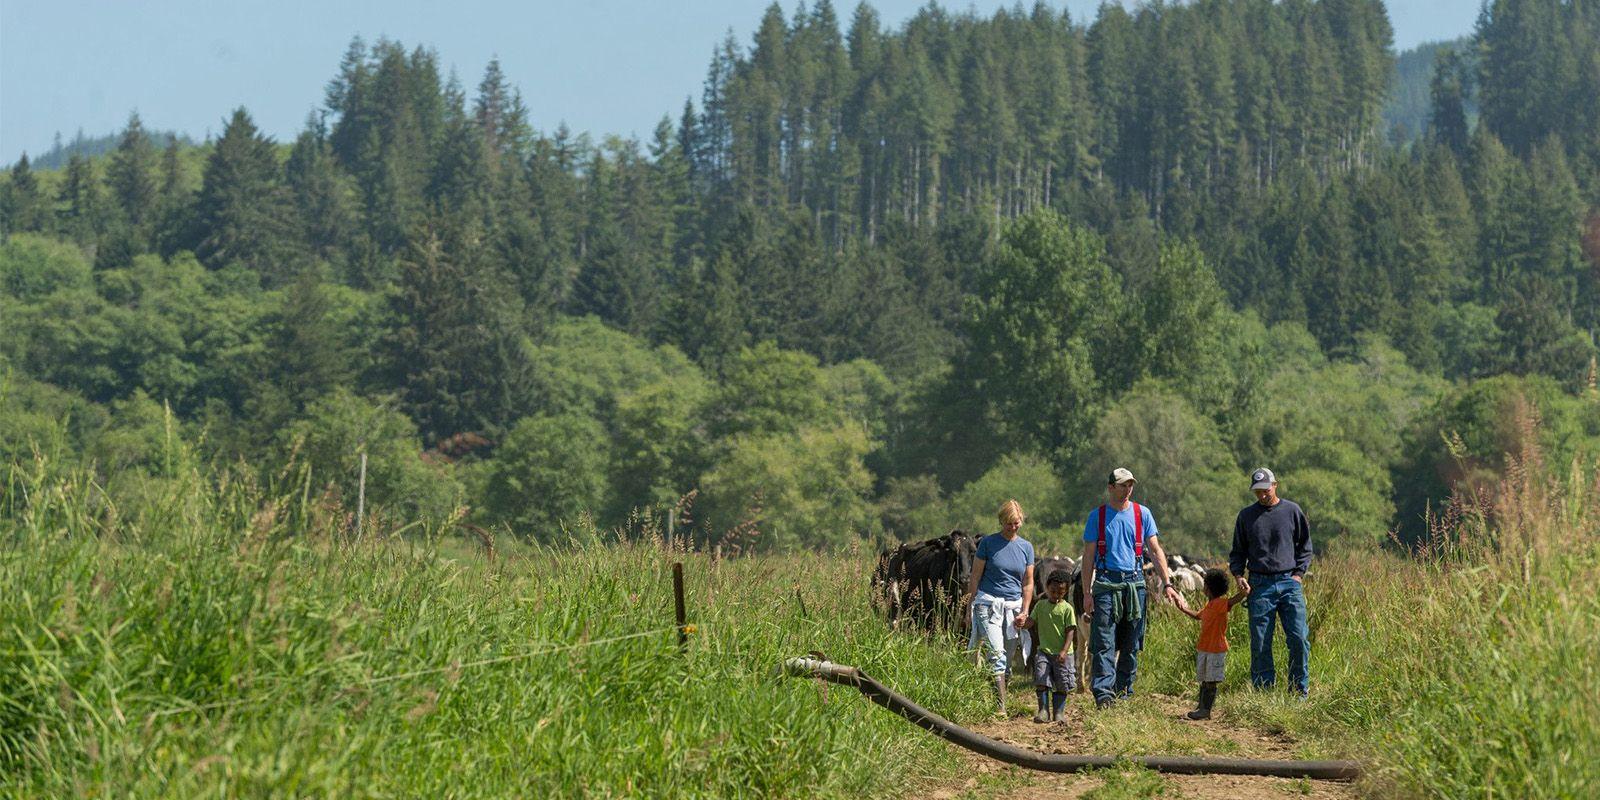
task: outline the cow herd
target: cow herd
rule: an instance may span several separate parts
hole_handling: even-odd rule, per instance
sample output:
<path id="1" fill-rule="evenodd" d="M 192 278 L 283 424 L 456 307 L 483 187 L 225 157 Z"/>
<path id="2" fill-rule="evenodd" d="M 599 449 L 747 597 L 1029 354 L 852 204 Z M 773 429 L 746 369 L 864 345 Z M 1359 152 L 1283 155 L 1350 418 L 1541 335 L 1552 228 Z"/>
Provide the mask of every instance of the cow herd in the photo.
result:
<path id="1" fill-rule="evenodd" d="M 962 603 L 974 566 L 978 536 L 954 529 L 945 535 L 919 542 L 902 544 L 880 552 L 873 574 L 872 597 L 894 628 L 910 626 L 930 631 L 961 631 L 964 619 Z M 1069 557 L 1038 557 L 1034 563 L 1034 599 L 1044 597 L 1047 578 L 1056 571 L 1065 570 L 1071 575 L 1070 600 L 1079 617 L 1080 641 L 1085 641 L 1087 621 L 1082 615 L 1083 601 L 1079 560 Z M 1172 585 L 1184 594 L 1202 591 L 1205 567 L 1180 555 L 1168 554 Z M 1159 596 L 1153 564 L 1145 563 L 1144 570 L 1151 596 Z M 1086 658 L 1078 661 L 1086 666 Z"/>

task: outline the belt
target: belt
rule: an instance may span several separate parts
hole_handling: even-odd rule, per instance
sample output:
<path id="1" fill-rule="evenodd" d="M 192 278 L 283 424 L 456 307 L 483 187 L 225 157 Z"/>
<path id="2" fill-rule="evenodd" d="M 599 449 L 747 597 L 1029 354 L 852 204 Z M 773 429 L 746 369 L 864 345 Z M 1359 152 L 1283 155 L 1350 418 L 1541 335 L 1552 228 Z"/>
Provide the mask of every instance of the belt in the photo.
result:
<path id="1" fill-rule="evenodd" d="M 1104 580 L 1110 582 L 1133 582 L 1143 580 L 1143 573 L 1135 570 L 1112 570 L 1098 569 L 1096 573 L 1097 580 Z"/>
<path id="2" fill-rule="evenodd" d="M 1255 580 L 1259 579 L 1264 580 L 1284 578 L 1292 576 L 1293 570 L 1288 570 L 1277 572 L 1260 572 L 1252 570 L 1249 572 L 1250 580 Z"/>

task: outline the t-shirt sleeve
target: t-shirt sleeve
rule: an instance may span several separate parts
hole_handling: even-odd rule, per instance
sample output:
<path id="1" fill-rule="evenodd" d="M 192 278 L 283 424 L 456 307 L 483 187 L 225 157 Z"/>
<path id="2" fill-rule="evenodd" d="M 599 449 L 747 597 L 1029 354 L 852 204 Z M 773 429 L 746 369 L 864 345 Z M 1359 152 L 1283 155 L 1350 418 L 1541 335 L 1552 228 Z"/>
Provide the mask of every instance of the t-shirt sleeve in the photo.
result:
<path id="1" fill-rule="evenodd" d="M 985 536 L 980 539 L 976 549 L 975 558 L 988 561 L 992 558 L 994 550 L 990 537 Z"/>
<path id="2" fill-rule="evenodd" d="M 1036 557 L 1034 547 L 1031 542 L 1024 540 L 1025 550 L 1025 562 L 1024 569 L 1035 565 Z"/>
<path id="3" fill-rule="evenodd" d="M 1097 540 L 1098 536 L 1098 523 L 1097 518 L 1099 511 L 1098 507 L 1089 514 L 1084 527 L 1083 542 L 1093 542 Z"/>
<path id="4" fill-rule="evenodd" d="M 1146 539 L 1155 538 L 1159 536 L 1159 531 L 1152 511 L 1146 506 L 1141 505 L 1140 509 L 1145 519 L 1144 526 L 1145 530 L 1144 535 Z"/>

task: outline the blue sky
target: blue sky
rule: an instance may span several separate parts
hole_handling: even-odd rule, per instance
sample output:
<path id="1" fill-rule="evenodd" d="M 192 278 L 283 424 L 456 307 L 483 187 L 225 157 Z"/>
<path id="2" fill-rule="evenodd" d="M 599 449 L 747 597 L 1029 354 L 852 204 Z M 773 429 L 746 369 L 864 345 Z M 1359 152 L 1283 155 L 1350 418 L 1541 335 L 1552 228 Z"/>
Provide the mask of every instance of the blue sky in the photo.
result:
<path id="1" fill-rule="evenodd" d="M 267 133 L 281 140 L 291 139 L 323 94 L 352 35 L 433 46 L 446 69 L 454 66 L 466 86 L 474 86 L 491 56 L 498 55 L 510 80 L 521 89 L 536 127 L 547 130 L 564 120 L 573 130 L 646 136 L 663 113 L 677 114 L 686 96 L 698 96 L 712 48 L 729 28 L 747 44 L 767 0 L 700 0 L 691 4 L 645 0 L 590 0 L 579 2 L 460 0 L 448 3 L 407 0 L 281 0 L 240 4 L 231 0 L 0 0 L 0 163 L 10 163 L 24 150 L 35 154 L 48 150 L 56 131 L 69 141 L 78 129 L 95 136 L 119 130 L 134 108 L 149 128 L 178 130 L 199 138 L 219 132 L 232 108 L 243 104 Z M 1477 0 L 1390 0 L 1390 13 L 1400 49 L 1469 32 L 1477 15 Z M 896 27 L 926 0 L 873 0 L 885 25 Z M 1081 22 L 1091 18 L 1100 0 L 1051 0 Z M 944 2 L 944 6 L 986 13 L 1013 1 Z M 834 0 L 837 12 L 847 25 L 855 0 Z M 783 7 L 792 14 L 796 3 L 785 0 Z"/>

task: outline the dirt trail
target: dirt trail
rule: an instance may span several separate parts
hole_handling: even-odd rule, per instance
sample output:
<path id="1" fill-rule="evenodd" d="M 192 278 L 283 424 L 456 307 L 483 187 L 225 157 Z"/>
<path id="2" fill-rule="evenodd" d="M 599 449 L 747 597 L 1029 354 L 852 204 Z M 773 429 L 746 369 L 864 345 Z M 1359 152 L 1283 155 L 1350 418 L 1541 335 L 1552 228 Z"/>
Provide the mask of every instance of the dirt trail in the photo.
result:
<path id="1" fill-rule="evenodd" d="M 1300 759 L 1296 741 L 1284 734 L 1265 733 L 1231 722 L 1223 707 L 1212 720 L 1197 723 L 1179 718 L 1192 707 L 1192 699 L 1148 694 L 1133 708 L 1096 711 L 1085 694 L 1073 695 L 1065 723 L 1035 724 L 1028 715 L 974 724 L 973 730 L 996 739 L 1045 753 L 1105 753 L 1104 740 L 1127 740 L 1130 733 L 1148 742 L 1185 742 L 1182 754 L 1239 758 Z M 1109 797 L 1150 797 L 1216 800 L 1239 798 L 1306 797 L 1327 800 L 1347 800 L 1358 796 L 1348 783 L 1252 776 L 1196 775 L 1162 775 L 1141 771 L 1105 774 L 1052 774 L 1023 769 L 989 759 L 951 745 L 951 752 L 967 766 L 954 782 L 914 787 L 907 797 L 952 800 L 959 798 L 1003 798 L 1019 800 L 1062 800 L 1081 797 L 1104 786 Z"/>

